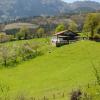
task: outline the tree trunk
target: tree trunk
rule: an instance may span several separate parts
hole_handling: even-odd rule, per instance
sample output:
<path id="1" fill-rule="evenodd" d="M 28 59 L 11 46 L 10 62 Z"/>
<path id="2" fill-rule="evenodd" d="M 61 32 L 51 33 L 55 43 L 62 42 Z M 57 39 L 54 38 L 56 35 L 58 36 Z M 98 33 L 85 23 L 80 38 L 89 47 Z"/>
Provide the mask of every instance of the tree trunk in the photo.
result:
<path id="1" fill-rule="evenodd" d="M 94 36 L 94 30 L 95 29 L 91 28 L 91 36 L 92 40 Z"/>
<path id="2" fill-rule="evenodd" d="M 4 64 L 5 68 L 7 65 L 7 61 L 8 60 L 4 59 Z"/>

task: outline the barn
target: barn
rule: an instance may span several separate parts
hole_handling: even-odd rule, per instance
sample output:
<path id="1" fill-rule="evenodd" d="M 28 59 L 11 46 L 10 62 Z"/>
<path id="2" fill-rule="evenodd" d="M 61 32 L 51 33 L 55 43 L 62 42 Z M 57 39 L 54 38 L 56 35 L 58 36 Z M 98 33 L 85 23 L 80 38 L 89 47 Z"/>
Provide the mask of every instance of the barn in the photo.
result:
<path id="1" fill-rule="evenodd" d="M 69 43 L 77 40 L 79 35 L 77 33 L 70 30 L 65 30 L 54 34 L 51 40 L 52 44 L 58 47 L 59 46 L 66 44 L 70 44 Z"/>

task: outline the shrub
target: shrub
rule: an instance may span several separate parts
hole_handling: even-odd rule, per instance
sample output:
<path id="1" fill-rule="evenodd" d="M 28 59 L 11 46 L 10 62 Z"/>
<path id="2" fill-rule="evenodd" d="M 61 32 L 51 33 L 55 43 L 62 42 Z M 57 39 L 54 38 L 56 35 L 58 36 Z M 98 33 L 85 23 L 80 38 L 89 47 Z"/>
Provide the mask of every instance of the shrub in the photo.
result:
<path id="1" fill-rule="evenodd" d="M 19 95 L 14 99 L 17 100 L 27 100 L 26 96 L 22 94 L 20 95 Z"/>
<path id="2" fill-rule="evenodd" d="M 10 51 L 8 46 L 1 46 L 0 51 L 1 59 L 3 63 L 4 66 L 7 66 L 7 63 L 10 57 L 10 55 L 9 51 Z"/>
<path id="3" fill-rule="evenodd" d="M 9 100 L 9 95 L 10 87 L 6 84 L 0 81 L 0 100 Z"/>
<path id="4" fill-rule="evenodd" d="M 40 48 L 40 47 L 39 43 L 35 43 L 25 42 L 25 43 L 18 45 L 7 45 L 9 44 L 5 45 L 0 45 L 0 62 L 3 66 L 7 67 L 13 65 L 13 66 L 23 61 L 24 61 L 34 58 L 43 54 L 39 48 Z"/>
<path id="5" fill-rule="evenodd" d="M 82 94 L 81 90 L 77 89 L 79 90 L 72 91 L 70 100 L 80 100 L 80 98 Z"/>
<path id="6" fill-rule="evenodd" d="M 33 56 L 35 52 L 31 47 L 31 45 L 27 42 L 28 43 L 24 43 L 21 47 L 19 51 L 19 53 L 22 58 L 23 61 L 24 59 L 24 61 L 28 59 L 31 59 Z"/>
<path id="7" fill-rule="evenodd" d="M 40 55 L 41 53 L 41 51 L 39 49 L 39 44 L 31 43 L 25 42 L 27 43 L 22 44 L 20 49 L 19 50 L 19 54 L 23 61 L 34 58 Z"/>
<path id="8" fill-rule="evenodd" d="M 58 32 L 66 30 L 65 29 L 65 28 L 64 24 L 61 24 L 57 26 L 55 30 L 55 32 Z"/>
<path id="9" fill-rule="evenodd" d="M 94 39 L 100 39 L 100 34 L 95 34 L 94 37 Z"/>

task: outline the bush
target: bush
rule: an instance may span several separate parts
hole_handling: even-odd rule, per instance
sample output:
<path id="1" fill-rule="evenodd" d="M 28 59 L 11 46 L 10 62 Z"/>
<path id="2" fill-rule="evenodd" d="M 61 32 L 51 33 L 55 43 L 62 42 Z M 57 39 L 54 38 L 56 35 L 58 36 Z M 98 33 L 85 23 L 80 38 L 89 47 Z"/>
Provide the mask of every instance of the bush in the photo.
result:
<path id="1" fill-rule="evenodd" d="M 19 94 L 21 95 L 17 95 L 15 98 L 15 100 L 28 100 L 26 96 L 27 95 Z"/>
<path id="2" fill-rule="evenodd" d="M 1 43 L 11 41 L 11 39 L 14 37 L 11 35 L 7 35 L 3 33 L 1 33 L 0 36 L 0 41 Z"/>
<path id="3" fill-rule="evenodd" d="M 38 56 L 38 54 L 39 50 L 38 52 L 39 45 L 35 44 L 31 44 L 27 42 L 23 44 L 19 50 L 20 58 L 21 56 L 22 60 L 25 60 L 23 61 L 30 59 L 34 58 L 34 57 Z"/>
<path id="4" fill-rule="evenodd" d="M 65 28 L 64 24 L 61 24 L 57 26 L 55 30 L 55 32 L 58 32 L 66 30 L 65 29 Z"/>
<path id="5" fill-rule="evenodd" d="M 100 39 L 100 34 L 95 34 L 94 37 L 94 39 Z"/>
<path id="6" fill-rule="evenodd" d="M 70 100 L 80 100 L 80 98 L 82 94 L 81 90 L 74 90 L 76 91 L 72 91 Z"/>
<path id="7" fill-rule="evenodd" d="M 1 46 L 0 50 L 0 54 L 2 62 L 4 66 L 7 66 L 8 60 L 9 60 L 11 55 L 10 56 L 10 51 L 8 46 Z"/>
<path id="8" fill-rule="evenodd" d="M 100 35 L 100 24 L 96 27 L 95 32 L 96 33 Z"/>
<path id="9" fill-rule="evenodd" d="M 0 100 L 9 100 L 9 95 L 10 87 L 6 84 L 0 81 Z"/>
<path id="10" fill-rule="evenodd" d="M 41 55 L 42 54 L 41 50 L 38 49 L 40 48 L 39 44 L 26 42 L 27 43 L 20 44 L 22 45 L 15 46 L 11 45 L 13 46 L 3 45 L 1 45 L 0 48 L 0 61 L 2 65 L 6 67 L 11 65 L 15 65 L 23 61 L 25 61 L 36 57 Z"/>

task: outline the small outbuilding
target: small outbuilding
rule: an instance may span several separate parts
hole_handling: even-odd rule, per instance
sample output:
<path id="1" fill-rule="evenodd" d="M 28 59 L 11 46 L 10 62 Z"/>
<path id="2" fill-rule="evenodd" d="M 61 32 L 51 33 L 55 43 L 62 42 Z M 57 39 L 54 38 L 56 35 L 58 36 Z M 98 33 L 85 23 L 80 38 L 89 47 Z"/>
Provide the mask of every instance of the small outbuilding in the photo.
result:
<path id="1" fill-rule="evenodd" d="M 73 42 L 77 40 L 79 35 L 77 33 L 70 30 L 64 30 L 66 31 L 62 31 L 54 34 L 51 40 L 53 45 L 58 46 L 56 47 L 66 44 L 70 44 L 68 43 Z"/>

